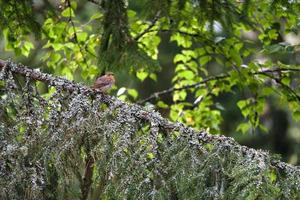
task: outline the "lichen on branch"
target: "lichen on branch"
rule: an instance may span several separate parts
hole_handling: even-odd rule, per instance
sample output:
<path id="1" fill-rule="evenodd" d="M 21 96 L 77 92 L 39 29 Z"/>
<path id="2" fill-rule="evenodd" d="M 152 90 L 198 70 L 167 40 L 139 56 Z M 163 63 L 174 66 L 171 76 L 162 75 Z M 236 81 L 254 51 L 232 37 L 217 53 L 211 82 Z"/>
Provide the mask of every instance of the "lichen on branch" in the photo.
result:
<path id="1" fill-rule="evenodd" d="M 245 147 L 240 145 L 231 138 L 221 136 L 211 135 L 204 131 L 195 130 L 180 123 L 172 122 L 162 117 L 158 112 L 145 109 L 139 105 L 123 102 L 112 96 L 96 93 L 88 87 L 59 77 L 55 77 L 13 62 L 0 60 L 1 73 L 0 100 L 0 192 L 2 199 L 125 199 L 129 198 L 138 199 L 216 199 L 243 199 L 272 198 L 295 199 L 300 197 L 300 172 L 298 168 L 274 159 L 266 152 Z M 36 86 L 39 80 L 55 88 L 54 94 L 46 96 L 39 93 Z M 24 80 L 17 80 L 16 75 L 24 76 Z"/>

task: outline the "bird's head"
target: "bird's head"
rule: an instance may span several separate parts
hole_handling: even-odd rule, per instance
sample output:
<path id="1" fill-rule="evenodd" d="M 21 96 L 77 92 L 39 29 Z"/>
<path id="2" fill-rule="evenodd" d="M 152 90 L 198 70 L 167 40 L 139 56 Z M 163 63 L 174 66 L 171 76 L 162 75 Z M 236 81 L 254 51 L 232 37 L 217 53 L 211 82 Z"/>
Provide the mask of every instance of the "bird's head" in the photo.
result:
<path id="1" fill-rule="evenodd" d="M 110 75 L 114 76 L 114 73 L 112 72 L 106 72 L 105 75 Z"/>
<path id="2" fill-rule="evenodd" d="M 114 73 L 109 71 L 105 73 L 105 77 L 106 77 L 112 81 L 114 84 L 115 80 Z"/>

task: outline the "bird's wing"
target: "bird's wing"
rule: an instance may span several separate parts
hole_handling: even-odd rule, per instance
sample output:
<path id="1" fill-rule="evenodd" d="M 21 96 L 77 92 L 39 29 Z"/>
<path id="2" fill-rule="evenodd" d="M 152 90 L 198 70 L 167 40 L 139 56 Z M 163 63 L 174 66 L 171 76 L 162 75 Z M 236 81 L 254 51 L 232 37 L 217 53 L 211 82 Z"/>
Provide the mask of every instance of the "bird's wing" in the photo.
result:
<path id="1" fill-rule="evenodd" d="M 97 78 L 97 79 L 94 84 L 94 88 L 101 88 L 109 85 L 113 83 L 112 82 L 109 77 L 105 76 L 104 76 Z"/>

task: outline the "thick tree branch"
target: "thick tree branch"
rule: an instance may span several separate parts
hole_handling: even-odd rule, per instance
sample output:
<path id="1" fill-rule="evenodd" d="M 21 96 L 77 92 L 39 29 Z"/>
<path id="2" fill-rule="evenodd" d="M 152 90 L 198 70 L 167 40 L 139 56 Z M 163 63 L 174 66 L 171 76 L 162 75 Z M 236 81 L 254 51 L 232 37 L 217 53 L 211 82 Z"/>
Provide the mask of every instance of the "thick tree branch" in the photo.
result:
<path id="1" fill-rule="evenodd" d="M 22 75 L 28 77 L 29 77 L 34 80 L 41 81 L 48 84 L 48 85 L 53 86 L 60 87 L 71 92 L 77 91 L 84 94 L 92 94 L 92 96 L 95 92 L 89 87 L 73 82 L 61 77 L 54 77 L 48 74 L 43 73 L 38 70 L 40 69 L 32 69 L 25 66 L 21 64 L 16 64 L 12 62 L 8 61 L 4 61 L 0 59 L 0 68 L 7 67 L 11 72 Z"/>
<path id="2" fill-rule="evenodd" d="M 133 116 L 137 119 L 147 121 L 150 123 L 155 123 L 160 130 L 169 133 L 173 131 L 177 131 L 181 133 L 181 137 L 190 138 L 196 136 L 200 143 L 209 143 L 211 142 L 215 145 L 219 145 L 226 146 L 230 151 L 239 152 L 248 157 L 256 160 L 261 164 L 265 163 L 266 160 L 271 159 L 271 165 L 278 170 L 284 171 L 285 174 L 290 174 L 294 176 L 300 176 L 300 170 L 296 167 L 277 160 L 272 160 L 267 152 L 252 149 L 238 144 L 231 138 L 223 136 L 211 135 L 204 131 L 199 131 L 186 126 L 184 124 L 172 122 L 162 117 L 158 112 L 145 110 L 144 108 L 136 104 L 130 104 L 117 99 L 117 98 L 107 95 L 103 95 L 104 98 L 100 98 L 100 101 L 109 105 L 111 109 L 121 107 L 123 112 L 127 115 Z M 95 92 L 88 87 L 77 83 L 72 82 L 66 79 L 49 75 L 41 72 L 35 69 L 31 69 L 20 64 L 12 63 L 14 62 L 0 60 L 0 69 L 5 68 L 4 70 L 8 71 L 28 77 L 31 79 L 41 81 L 53 86 L 60 87 L 71 92 L 75 92 L 76 91 L 81 92 L 87 95 L 94 95 Z M 279 69 L 270 70 L 258 72 L 255 74 L 278 71 Z M 224 75 L 217 77 L 220 79 L 224 78 L 229 75 Z M 199 144 L 190 143 L 197 147 Z M 290 70 L 290 68 L 280 70 Z"/>

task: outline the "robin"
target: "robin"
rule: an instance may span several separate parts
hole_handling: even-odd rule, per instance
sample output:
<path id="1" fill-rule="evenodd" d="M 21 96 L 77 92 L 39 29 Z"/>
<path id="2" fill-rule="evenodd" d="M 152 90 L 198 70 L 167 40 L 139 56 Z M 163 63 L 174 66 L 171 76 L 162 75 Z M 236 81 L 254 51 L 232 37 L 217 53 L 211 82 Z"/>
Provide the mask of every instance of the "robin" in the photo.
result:
<path id="1" fill-rule="evenodd" d="M 115 82 L 114 74 L 111 72 L 107 72 L 106 74 L 97 78 L 93 86 L 92 85 L 92 89 L 93 89 L 100 92 L 104 92 L 111 88 L 112 86 Z"/>

